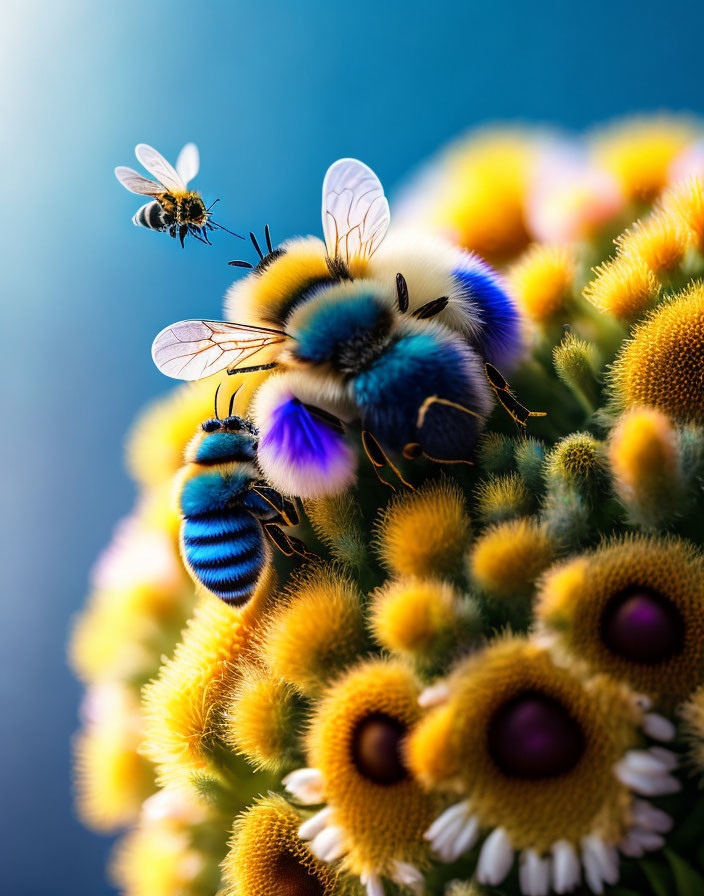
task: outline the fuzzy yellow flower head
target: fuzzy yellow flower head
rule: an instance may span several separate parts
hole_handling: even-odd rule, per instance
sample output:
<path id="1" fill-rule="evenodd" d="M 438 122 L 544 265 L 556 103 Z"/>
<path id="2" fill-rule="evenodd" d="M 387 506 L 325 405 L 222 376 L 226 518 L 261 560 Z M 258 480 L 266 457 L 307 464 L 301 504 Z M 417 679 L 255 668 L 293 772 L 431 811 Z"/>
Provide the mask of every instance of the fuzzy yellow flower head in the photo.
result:
<path id="1" fill-rule="evenodd" d="M 229 851 L 223 863 L 224 896 L 332 896 L 340 891 L 336 884 L 336 876 L 329 866 L 315 858 L 297 833 L 302 820 L 294 809 L 282 798 L 272 794 L 259 800 L 236 819 Z"/>
<path id="2" fill-rule="evenodd" d="M 531 518 L 508 521 L 492 526 L 478 538 L 469 555 L 470 570 L 473 578 L 480 588 L 490 594 L 504 598 L 523 595 L 530 591 L 536 578 L 554 559 L 555 545 L 547 533 Z"/>
<path id="3" fill-rule="evenodd" d="M 373 596 L 371 608 L 371 626 L 376 641 L 388 650 L 420 659 L 450 650 L 458 634 L 468 638 L 480 628 L 476 606 L 471 599 L 464 597 L 450 584 L 439 580 L 410 578 L 391 581 Z"/>
<path id="4" fill-rule="evenodd" d="M 507 519 L 528 514 L 532 507 L 533 501 L 532 497 L 522 478 L 514 472 L 503 476 L 495 476 L 482 480 L 479 484 L 476 494 L 476 511 L 484 523 L 500 522 Z"/>
<path id="5" fill-rule="evenodd" d="M 255 665 L 250 665 L 241 675 L 224 710 L 225 718 L 223 736 L 227 743 L 244 756 L 257 768 L 279 772 L 291 759 L 295 741 L 300 723 L 300 709 L 293 689 L 290 685 Z"/>
<path id="6" fill-rule="evenodd" d="M 697 689 L 681 709 L 681 715 L 688 740 L 690 760 L 699 773 L 704 773 L 704 686 Z"/>
<path id="7" fill-rule="evenodd" d="M 697 282 L 652 313 L 649 318 L 636 328 L 631 339 L 625 343 L 611 370 L 611 385 L 615 400 L 624 407 L 649 406 L 658 408 L 676 421 L 704 422 L 704 378 L 700 375 L 704 365 L 704 284 Z"/>
<path id="8" fill-rule="evenodd" d="M 462 795 L 463 800 L 445 811 L 426 833 L 440 857 L 452 862 L 475 843 L 481 830 L 493 829 L 481 848 L 476 872 L 479 882 L 497 885 L 506 877 L 513 862 L 513 850 L 521 850 L 521 879 L 531 883 L 523 892 L 547 891 L 550 881 L 558 892 L 570 891 L 579 878 L 579 850 L 592 891 L 600 893 L 603 882 L 615 883 L 619 871 L 615 848 L 628 832 L 632 809 L 631 787 L 648 795 L 680 789 L 677 781 L 670 776 L 674 756 L 658 747 L 655 752 L 634 749 L 642 741 L 637 729 L 643 716 L 634 694 L 604 676 L 587 682 L 568 667 L 558 666 L 545 648 L 524 639 L 499 640 L 463 663 L 448 681 L 447 698 L 419 724 L 409 740 L 409 759 L 413 770 L 427 786 Z M 645 754 L 652 763 L 653 780 L 637 781 L 635 770 Z M 592 850 L 609 860 L 593 862 Z"/>
<path id="9" fill-rule="evenodd" d="M 148 763 L 138 752 L 143 727 L 137 697 L 125 687 L 115 684 L 103 684 L 88 690 L 82 705 L 85 724 L 74 743 L 77 807 L 80 817 L 95 830 L 106 832 L 113 831 L 136 820 L 142 802 L 154 789 L 153 773 Z"/>
<path id="10" fill-rule="evenodd" d="M 397 575 L 423 576 L 454 575 L 461 567 L 463 555 L 471 539 L 471 528 L 462 490 L 448 479 L 424 484 L 417 492 L 400 494 L 391 501 L 377 528 L 376 539 L 382 561 L 387 568 Z"/>
<path id="11" fill-rule="evenodd" d="M 253 632 L 273 586 L 273 578 L 270 574 L 247 606 L 240 610 L 208 596 L 201 600 L 173 656 L 162 665 L 158 676 L 144 688 L 143 701 L 147 722 L 143 752 L 156 765 L 161 783 L 183 784 L 192 780 L 194 774 L 211 770 L 212 753 L 220 742 L 222 734 L 222 701 L 236 674 L 237 664 L 251 652 Z"/>
<path id="12" fill-rule="evenodd" d="M 538 323 L 546 323 L 562 311 L 572 294 L 576 272 L 574 253 L 571 248 L 558 245 L 542 245 L 538 244 L 529 249 L 509 270 L 508 279 L 509 286 L 519 305 L 528 318 Z"/>
<path id="13" fill-rule="evenodd" d="M 628 231 L 617 240 L 620 254 L 634 259 L 638 262 L 642 262 L 657 275 L 669 273 L 681 264 L 690 244 L 690 233 L 677 216 L 665 214 L 661 211 L 636 224 L 632 230 Z"/>
<path id="14" fill-rule="evenodd" d="M 630 320 L 639 316 L 653 306 L 659 294 L 659 284 L 653 272 L 643 259 L 632 256 L 619 256 L 615 259 L 607 262 L 596 268 L 594 272 L 596 276 L 588 283 L 583 292 L 586 299 L 600 310 L 621 319 Z"/>
<path id="15" fill-rule="evenodd" d="M 326 692 L 314 715 L 307 738 L 307 754 L 310 768 L 297 770 L 283 781 L 297 799 L 313 804 L 323 802 L 328 805 L 301 828 L 301 836 L 310 840 L 313 853 L 327 861 L 342 858 L 342 867 L 366 881 L 386 876 L 403 883 L 412 880 L 416 886 L 423 881 L 418 869 L 425 864 L 427 856 L 422 834 L 432 816 L 434 801 L 424 793 L 407 768 L 404 756 L 404 745 L 409 732 L 420 716 L 418 682 L 401 663 L 376 659 L 353 668 Z"/>
<path id="16" fill-rule="evenodd" d="M 587 490 L 597 485 L 605 468 L 603 445 L 588 433 L 577 432 L 560 440 L 547 458 L 547 473 L 550 478 L 574 486 L 580 490 Z"/>
<path id="17" fill-rule="evenodd" d="M 636 119 L 615 126 L 598 135 L 595 142 L 594 151 L 597 162 L 616 177 L 629 199 L 648 202 L 653 200 L 667 184 L 670 165 L 676 157 L 694 138 L 693 129 L 689 122 L 683 119 L 656 117 Z"/>
<path id="18" fill-rule="evenodd" d="M 663 207 L 666 213 L 672 216 L 677 216 L 690 235 L 690 239 L 699 252 L 704 252 L 704 178 L 696 177 L 677 185 L 663 197 Z"/>
<path id="19" fill-rule="evenodd" d="M 704 561 L 699 551 L 684 539 L 633 536 L 615 540 L 592 552 L 576 557 L 550 570 L 541 583 L 536 614 L 538 621 L 557 636 L 561 645 L 592 668 L 629 682 L 635 690 L 658 699 L 667 705 L 679 704 L 704 680 Z"/>
<path id="20" fill-rule="evenodd" d="M 295 579 L 289 588 L 287 593 L 267 620 L 266 629 L 262 636 L 260 654 L 272 671 L 304 694 L 316 694 L 335 675 L 358 656 L 365 646 L 364 620 L 359 589 L 349 578 L 327 568 L 320 567 Z"/>

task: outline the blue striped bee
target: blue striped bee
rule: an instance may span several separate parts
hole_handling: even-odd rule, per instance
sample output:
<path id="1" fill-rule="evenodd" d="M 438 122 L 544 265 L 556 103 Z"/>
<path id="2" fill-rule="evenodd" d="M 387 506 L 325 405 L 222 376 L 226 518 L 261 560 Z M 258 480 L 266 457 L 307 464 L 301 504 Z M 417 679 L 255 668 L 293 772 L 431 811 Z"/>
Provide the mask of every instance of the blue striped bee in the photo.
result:
<path id="1" fill-rule="evenodd" d="M 312 558 L 300 540 L 284 532 L 281 526 L 291 526 L 299 523 L 295 504 L 264 483 L 257 462 L 257 428 L 250 422 L 232 414 L 232 399 L 228 416 L 221 420 L 217 415 L 217 392 L 215 417 L 204 422 L 186 449 L 186 463 L 180 475 L 178 500 L 182 519 L 180 538 L 182 557 L 195 583 L 230 605 L 241 606 L 251 598 L 271 561 L 270 540 L 286 557 L 295 554 Z"/>
<path id="2" fill-rule="evenodd" d="M 215 229 L 228 230 L 212 220 L 210 209 L 206 207 L 200 193 L 188 189 L 188 182 L 197 175 L 199 168 L 199 154 L 195 143 L 187 143 L 178 156 L 175 168 L 154 148 L 145 144 L 138 144 L 135 151 L 138 160 L 156 180 L 151 180 L 122 165 L 115 169 L 116 178 L 129 192 L 153 197 L 151 201 L 139 208 L 132 220 L 135 225 L 159 232 L 168 232 L 171 237 L 179 237 L 182 247 L 186 236 L 190 234 L 205 243 L 211 243 L 207 234 Z"/>
<path id="3" fill-rule="evenodd" d="M 322 213 L 325 242 L 314 238 L 292 240 L 274 249 L 267 229 L 267 255 L 250 234 L 259 258 L 257 265 L 234 262 L 254 270 L 232 288 L 226 304 L 231 315 L 246 323 L 194 320 L 173 323 L 156 337 L 151 354 L 158 368 L 171 377 L 192 380 L 226 369 L 230 373 L 279 368 L 256 392 L 252 415 L 260 429 L 259 464 L 269 483 L 283 493 L 312 498 L 339 492 L 354 482 L 357 455 L 344 437 L 344 422 L 361 421 L 363 446 L 376 472 L 387 465 L 395 469 L 386 452 L 401 454 L 410 459 L 422 455 L 443 463 L 471 462 L 473 447 L 496 398 L 524 425 L 531 413 L 517 403 L 494 363 L 512 366 L 522 351 L 519 314 L 496 273 L 479 258 L 433 238 L 398 238 L 388 251 L 382 246 L 391 218 L 382 185 L 372 170 L 356 159 L 341 159 L 330 167 L 324 179 Z"/>

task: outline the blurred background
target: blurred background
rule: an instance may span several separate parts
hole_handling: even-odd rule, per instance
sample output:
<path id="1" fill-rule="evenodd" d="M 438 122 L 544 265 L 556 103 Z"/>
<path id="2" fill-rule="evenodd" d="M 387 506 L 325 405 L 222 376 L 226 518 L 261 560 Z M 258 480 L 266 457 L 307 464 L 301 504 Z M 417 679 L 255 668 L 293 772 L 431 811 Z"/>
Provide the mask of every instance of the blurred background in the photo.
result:
<path id="1" fill-rule="evenodd" d="M 700 49 L 704 7 L 687 0 L 588 3 L 382 2 L 324 3 L 320 0 L 188 3 L 3 0 L 0 52 L 2 129 L 0 179 L 3 224 L 1 389 L 6 433 L 0 444 L 5 478 L 1 541 L 4 568 L 1 688 L 4 720 L 1 750 L 3 893 L 83 896 L 109 893 L 104 868 L 110 841 L 84 831 L 73 816 L 70 777 L 70 737 L 76 726 L 80 690 L 65 665 L 65 643 L 70 621 L 82 603 L 92 562 L 134 497 L 123 468 L 123 437 L 138 408 L 169 386 L 152 365 L 148 348 L 155 333 L 174 318 L 220 316 L 222 295 L 233 277 L 227 260 L 252 255 L 243 243 L 221 232 L 211 249 L 192 240 L 183 252 L 174 240 L 134 228 L 129 220 L 139 205 L 113 178 L 115 164 L 134 165 L 134 144 L 151 142 L 172 161 L 186 140 L 198 141 L 203 166 L 196 183 L 208 201 L 221 197 L 217 220 L 243 234 L 270 225 L 275 239 L 320 230 L 320 185 L 326 166 L 340 155 L 358 156 L 372 165 L 389 191 L 441 144 L 474 124 L 496 121 L 552 123 L 574 130 L 628 112 L 664 109 L 704 114 Z"/>

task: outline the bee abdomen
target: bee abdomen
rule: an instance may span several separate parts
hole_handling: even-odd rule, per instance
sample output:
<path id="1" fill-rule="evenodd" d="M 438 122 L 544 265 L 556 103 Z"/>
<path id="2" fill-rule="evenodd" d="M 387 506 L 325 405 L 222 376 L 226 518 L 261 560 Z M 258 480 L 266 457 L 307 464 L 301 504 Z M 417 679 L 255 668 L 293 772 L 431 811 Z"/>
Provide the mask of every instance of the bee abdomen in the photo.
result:
<path id="1" fill-rule="evenodd" d="M 248 512 L 241 508 L 234 508 L 224 512 L 215 512 L 186 518 L 183 523 L 182 538 L 184 558 L 192 574 L 208 591 L 228 603 L 239 605 L 247 602 L 255 589 L 266 563 L 267 556 L 263 530 L 259 522 Z"/>
<path id="2" fill-rule="evenodd" d="M 159 231 L 165 231 L 168 227 L 168 223 L 166 222 L 163 210 L 159 202 L 155 200 L 141 207 L 133 217 L 133 222 L 135 225 L 142 226 L 148 229 Z"/>

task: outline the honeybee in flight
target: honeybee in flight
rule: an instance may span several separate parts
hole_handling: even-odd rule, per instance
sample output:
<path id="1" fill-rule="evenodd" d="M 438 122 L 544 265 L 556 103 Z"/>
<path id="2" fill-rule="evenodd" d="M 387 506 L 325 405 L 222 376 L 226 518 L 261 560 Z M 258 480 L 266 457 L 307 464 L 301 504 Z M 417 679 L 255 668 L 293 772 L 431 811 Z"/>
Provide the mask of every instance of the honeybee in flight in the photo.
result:
<path id="1" fill-rule="evenodd" d="M 151 352 L 157 367 L 168 376 L 192 381 L 226 369 L 231 373 L 280 368 L 256 390 L 252 412 L 260 433 L 258 461 L 269 483 L 283 493 L 315 498 L 346 487 L 354 480 L 355 464 L 341 421 L 361 420 L 363 445 L 375 469 L 390 463 L 386 450 L 412 458 L 422 455 L 441 462 L 467 462 L 496 396 L 522 426 L 532 414 L 516 402 L 493 362 L 512 363 L 520 353 L 519 314 L 496 273 L 478 257 L 435 241 L 378 252 L 391 220 L 382 185 L 372 170 L 354 158 L 333 163 L 324 180 L 322 214 L 325 243 L 315 238 L 291 240 L 273 249 L 267 227 L 265 256 L 252 234 L 259 263 L 235 262 L 254 271 L 234 286 L 227 301 L 230 313 L 251 324 L 200 320 L 181 321 L 164 329 L 156 338 Z"/>
<path id="2" fill-rule="evenodd" d="M 119 182 L 132 193 L 154 197 L 151 201 L 142 206 L 133 217 L 133 224 L 152 230 L 169 233 L 172 238 L 179 237 L 182 246 L 187 235 L 191 234 L 201 241 L 210 244 L 208 232 L 217 229 L 231 231 L 212 220 L 210 211 L 197 191 L 188 189 L 188 182 L 196 176 L 199 170 L 199 153 L 195 143 L 187 143 L 179 154 L 175 168 L 154 148 L 145 144 L 138 144 L 135 149 L 136 158 L 155 179 L 151 181 L 132 169 L 124 166 L 115 167 L 115 174 Z"/>

